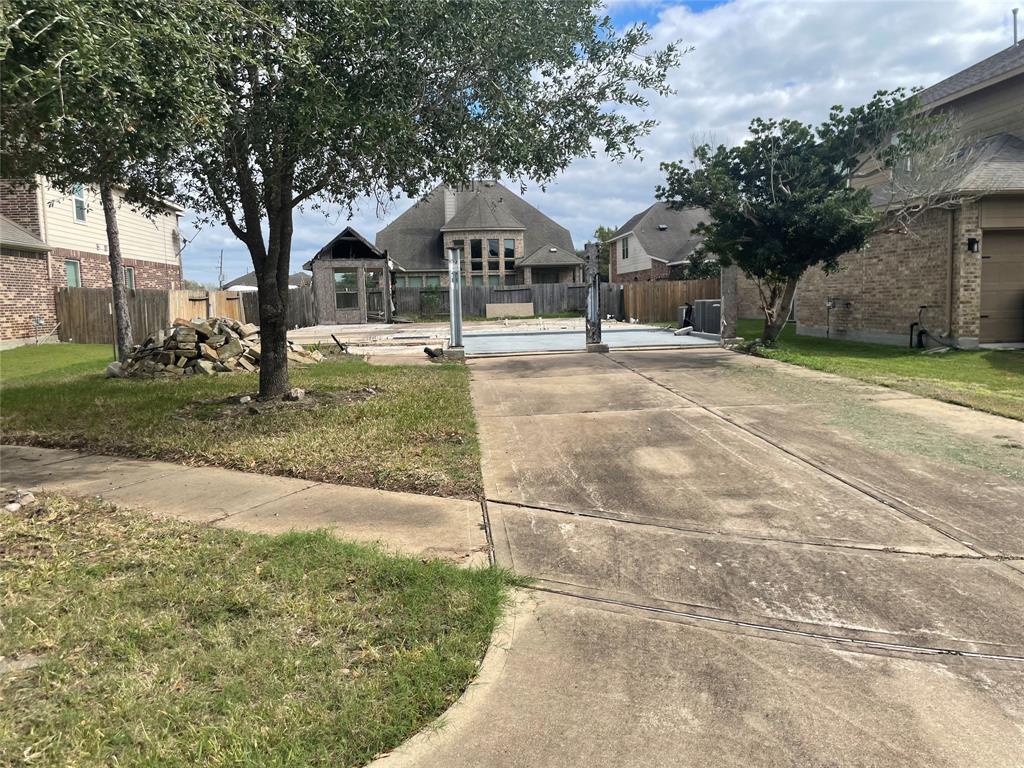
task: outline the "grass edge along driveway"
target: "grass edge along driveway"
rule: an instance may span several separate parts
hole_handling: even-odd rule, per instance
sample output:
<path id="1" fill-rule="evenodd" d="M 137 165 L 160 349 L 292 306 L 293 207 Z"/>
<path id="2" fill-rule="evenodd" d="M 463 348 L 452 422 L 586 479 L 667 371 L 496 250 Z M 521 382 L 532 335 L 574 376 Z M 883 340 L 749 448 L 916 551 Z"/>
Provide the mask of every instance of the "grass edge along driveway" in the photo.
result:
<path id="1" fill-rule="evenodd" d="M 338 398 L 252 414 L 236 408 L 229 418 L 215 402 L 257 393 L 258 374 L 238 374 L 180 379 L 105 379 L 102 374 L 111 352 L 105 345 L 60 344 L 18 348 L 0 353 L 0 422 L 5 442 L 77 449 L 149 459 L 158 459 L 391 490 L 476 499 L 482 491 L 476 423 L 470 397 L 468 368 L 457 364 L 421 366 L 372 366 L 357 358 L 329 360 L 314 366 L 292 368 L 292 385 Z"/>
<path id="2" fill-rule="evenodd" d="M 759 349 L 760 356 L 844 376 L 1024 421 L 1024 352 L 1000 350 L 955 350 L 927 353 L 905 347 L 796 335 L 794 324 L 787 324 L 775 347 Z M 738 335 L 746 339 L 758 338 L 764 324 L 760 320 L 740 320 L 737 325 Z"/>
<path id="3" fill-rule="evenodd" d="M 48 495 L 14 513 L 0 509 L 0 577 L 5 591 L 0 620 L 0 765 L 115 765 L 358 766 L 407 739 L 450 707 L 473 678 L 507 599 L 511 578 L 498 568 L 464 569 L 443 562 L 391 556 L 374 548 L 342 542 L 323 532 L 264 536 L 152 518 L 100 502 Z"/>

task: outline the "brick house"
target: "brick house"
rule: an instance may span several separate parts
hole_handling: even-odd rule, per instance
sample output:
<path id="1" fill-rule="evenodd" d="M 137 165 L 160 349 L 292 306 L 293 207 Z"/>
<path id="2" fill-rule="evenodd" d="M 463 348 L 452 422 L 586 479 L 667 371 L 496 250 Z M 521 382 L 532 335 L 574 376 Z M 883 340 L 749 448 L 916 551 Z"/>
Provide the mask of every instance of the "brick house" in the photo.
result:
<path id="1" fill-rule="evenodd" d="M 1002 51 L 919 93 L 923 109 L 929 113 L 954 112 L 965 135 L 973 141 L 972 157 L 958 183 L 969 203 L 929 211 L 913 226 L 913 235 L 878 234 L 864 251 L 843 255 L 839 272 L 827 276 L 819 269 L 810 270 L 799 283 L 796 301 L 797 333 L 887 343 L 909 343 L 911 324 L 919 319 L 932 334 L 964 348 L 988 342 L 1024 342 L 1024 41 Z"/>
<path id="2" fill-rule="evenodd" d="M 448 284 L 446 253 L 448 248 L 462 248 L 463 279 L 467 285 L 527 285 L 535 283 L 582 283 L 584 262 L 576 253 L 569 231 L 500 183 L 489 180 L 478 180 L 457 189 L 441 184 L 376 235 L 375 246 L 395 263 L 397 287 L 442 287 Z"/>
<path id="3" fill-rule="evenodd" d="M 56 324 L 54 290 L 59 287 L 111 287 L 104 217 L 97 190 L 81 186 L 71 194 L 61 193 L 40 176 L 34 184 L 8 179 L 0 180 L 0 343 L 10 346 L 46 333 Z M 117 216 L 127 285 L 131 288 L 176 289 L 181 283 L 181 273 L 179 220 L 182 209 L 167 202 L 162 212 L 150 217 L 127 205 L 120 206 Z"/>
<path id="4" fill-rule="evenodd" d="M 615 283 L 671 279 L 673 268 L 685 265 L 700 244 L 700 238 L 691 231 L 707 217 L 705 209 L 695 208 L 672 210 L 667 203 L 659 202 L 636 214 L 616 230 L 609 242 L 609 281 Z"/>

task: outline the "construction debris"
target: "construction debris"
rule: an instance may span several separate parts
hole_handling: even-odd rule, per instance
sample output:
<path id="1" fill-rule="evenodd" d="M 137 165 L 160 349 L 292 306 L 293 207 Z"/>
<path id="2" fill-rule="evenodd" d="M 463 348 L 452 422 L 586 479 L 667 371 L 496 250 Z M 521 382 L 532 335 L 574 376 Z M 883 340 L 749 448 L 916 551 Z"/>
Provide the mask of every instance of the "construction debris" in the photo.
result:
<path id="1" fill-rule="evenodd" d="M 261 354 L 259 328 L 251 323 L 242 323 L 232 318 L 218 317 L 188 321 L 178 318 L 171 327 L 156 333 L 134 348 L 124 363 L 111 363 L 106 370 L 107 377 L 116 378 L 129 376 L 150 378 L 159 377 L 166 378 L 234 372 L 252 372 L 258 370 Z M 287 359 L 290 365 L 306 365 L 320 362 L 324 356 L 318 351 L 307 351 L 299 344 L 288 341 Z"/>

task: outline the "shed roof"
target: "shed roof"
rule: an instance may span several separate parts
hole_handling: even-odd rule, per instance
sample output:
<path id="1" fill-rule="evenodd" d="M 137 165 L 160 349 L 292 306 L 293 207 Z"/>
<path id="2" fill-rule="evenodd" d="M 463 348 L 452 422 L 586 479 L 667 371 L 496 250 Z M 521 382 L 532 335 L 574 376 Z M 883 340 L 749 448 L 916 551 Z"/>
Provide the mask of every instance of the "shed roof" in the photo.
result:
<path id="1" fill-rule="evenodd" d="M 708 219 L 708 213 L 701 208 L 672 209 L 666 202 L 657 202 L 632 217 L 614 233 L 612 240 L 618 239 L 630 233 L 634 234 L 646 253 L 655 259 L 667 263 L 677 263 L 689 259 L 701 241 L 700 237 L 691 232 L 699 223 Z"/>
<path id="2" fill-rule="evenodd" d="M 542 246 L 516 262 L 516 267 L 579 266 L 584 264 L 584 260 L 574 253 L 548 243 Z"/>
<path id="3" fill-rule="evenodd" d="M 0 213 L 0 244 L 15 249 L 29 251 L 46 252 L 50 250 L 46 243 L 26 229 Z"/>
<path id="4" fill-rule="evenodd" d="M 224 283 L 225 286 L 240 286 L 257 287 L 257 279 L 254 271 L 245 274 L 239 277 Z M 301 271 L 291 274 L 288 279 L 289 286 L 302 287 L 311 284 L 312 280 L 311 275 Z"/>

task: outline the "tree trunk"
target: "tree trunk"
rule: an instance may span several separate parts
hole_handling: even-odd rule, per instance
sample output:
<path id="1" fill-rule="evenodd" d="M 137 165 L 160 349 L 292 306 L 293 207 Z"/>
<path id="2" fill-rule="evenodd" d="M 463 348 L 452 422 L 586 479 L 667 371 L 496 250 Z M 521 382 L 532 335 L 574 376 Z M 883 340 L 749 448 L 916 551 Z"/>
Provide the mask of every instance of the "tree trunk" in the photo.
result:
<path id="1" fill-rule="evenodd" d="M 116 329 L 116 343 L 119 361 L 124 362 L 131 351 L 133 342 L 130 316 L 128 310 L 124 271 L 122 261 L 115 202 L 112 187 L 108 180 L 100 183 L 101 201 L 104 214 L 108 246 L 112 285 L 113 307 Z"/>
<path id="2" fill-rule="evenodd" d="M 276 210 L 268 210 L 268 223 L 269 235 L 266 254 L 262 261 L 262 267 L 254 261 L 257 277 L 261 349 L 259 399 L 276 398 L 289 390 L 287 332 L 288 281 L 293 224 L 291 205 L 285 205 Z"/>
<path id="3" fill-rule="evenodd" d="M 767 318 L 761 339 L 766 344 L 771 344 L 775 342 L 785 325 L 790 314 L 799 278 L 788 278 L 781 295 L 772 308 L 771 317 Z"/>

